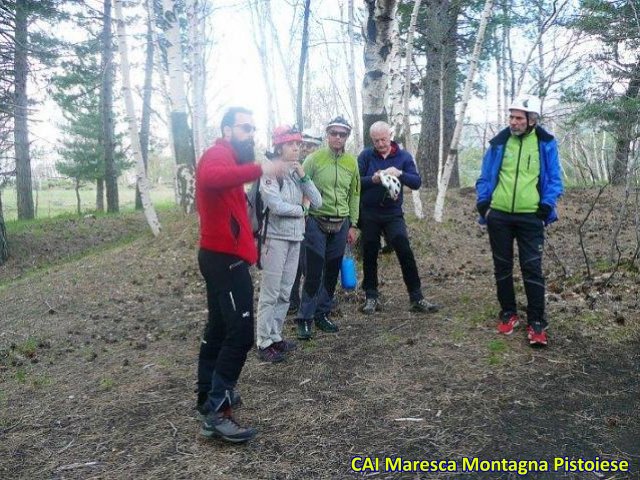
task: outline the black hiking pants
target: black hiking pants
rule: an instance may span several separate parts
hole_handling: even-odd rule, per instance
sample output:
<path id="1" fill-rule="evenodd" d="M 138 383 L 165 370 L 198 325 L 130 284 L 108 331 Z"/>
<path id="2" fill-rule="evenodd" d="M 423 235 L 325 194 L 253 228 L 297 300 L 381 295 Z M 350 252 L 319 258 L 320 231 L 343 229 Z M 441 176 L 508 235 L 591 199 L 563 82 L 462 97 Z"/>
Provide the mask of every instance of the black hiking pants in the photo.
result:
<path id="1" fill-rule="evenodd" d="M 199 268 L 206 282 L 208 311 L 208 318 L 200 348 L 198 368 L 198 392 L 209 392 L 206 408 L 212 411 L 217 411 L 227 406 L 230 402 L 230 396 L 236 384 L 246 360 L 248 351 L 252 348 L 254 333 L 253 285 L 249 270 L 249 264 L 235 256 L 200 249 L 198 256 Z"/>
<path id="2" fill-rule="evenodd" d="M 532 213 L 520 213 L 512 214 L 490 209 L 486 219 L 493 259 L 498 299 L 502 311 L 508 313 L 517 313 L 517 309 L 513 277 L 514 239 L 517 243 L 520 267 L 527 299 L 527 320 L 529 324 L 538 322 L 546 328 L 546 321 L 544 313 L 545 305 L 545 281 L 542 271 L 542 261 L 544 238 L 544 225 L 542 220 Z"/>
<path id="3" fill-rule="evenodd" d="M 404 282 L 411 302 L 418 301 L 423 298 L 420 279 L 415 259 L 408 237 L 404 218 L 401 214 L 387 215 L 382 215 L 361 210 L 359 225 L 361 232 L 361 240 L 363 252 L 363 280 L 362 287 L 365 292 L 366 298 L 378 298 L 378 256 L 380 248 L 380 237 L 383 232 L 385 237 L 393 248 L 399 261 Z"/>

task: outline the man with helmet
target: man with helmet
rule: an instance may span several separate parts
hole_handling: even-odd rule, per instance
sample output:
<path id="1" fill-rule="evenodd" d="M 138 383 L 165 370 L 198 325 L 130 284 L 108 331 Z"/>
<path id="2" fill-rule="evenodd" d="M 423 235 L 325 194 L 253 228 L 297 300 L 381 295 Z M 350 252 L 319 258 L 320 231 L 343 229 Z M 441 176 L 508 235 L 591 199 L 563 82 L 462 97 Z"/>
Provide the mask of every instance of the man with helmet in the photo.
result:
<path id="1" fill-rule="evenodd" d="M 260 181 L 260 191 L 264 205 L 268 210 L 268 220 L 263 227 L 265 242 L 261 250 L 262 273 L 257 312 L 257 339 L 258 355 L 261 360 L 274 363 L 284 360 L 287 353 L 296 349 L 296 343 L 283 338 L 283 326 L 289 305 L 289 297 L 297 270 L 301 243 L 304 237 L 305 227 L 305 214 L 308 208 L 302 203 L 305 197 L 313 208 L 319 208 L 323 203 L 319 192 L 298 161 L 300 145 L 302 137 L 298 130 L 288 125 L 276 127 L 273 133 L 272 140 L 274 151 L 270 156 L 274 160 L 280 160 L 286 163 L 288 167 L 286 174 L 280 178 L 268 175 L 263 176 Z"/>
<path id="2" fill-rule="evenodd" d="M 303 167 L 322 195 L 322 207 L 310 209 L 303 245 L 306 257 L 306 268 L 301 303 L 297 316 L 297 331 L 299 339 L 307 340 L 312 337 L 312 322 L 320 330 L 332 333 L 338 331 L 338 326 L 329 318 L 341 263 L 347 242 L 352 244 L 357 236 L 356 225 L 358 221 L 359 210 L 360 184 L 356 158 L 345 151 L 345 145 L 351 131 L 351 126 L 343 117 L 339 116 L 329 122 L 326 127 L 327 147 L 318 149 L 306 158 Z"/>
<path id="3" fill-rule="evenodd" d="M 532 346 L 546 346 L 548 342 L 546 330 L 548 325 L 545 313 L 545 281 L 542 270 L 542 259 L 544 240 L 544 227 L 557 220 L 556 202 L 563 192 L 563 188 L 557 143 L 553 135 L 538 125 L 540 114 L 540 102 L 538 98 L 525 96 L 514 101 L 509 107 L 509 126 L 493 138 L 483 160 L 480 176 L 476 183 L 477 199 L 477 209 L 480 215 L 479 222 L 487 225 L 494 266 L 498 299 L 501 308 L 497 329 L 500 334 L 511 335 L 520 321 L 515 296 L 513 277 L 513 244 L 515 239 L 518 245 L 519 259 L 527 302 L 527 339 Z"/>
<path id="4" fill-rule="evenodd" d="M 253 301 L 253 284 L 248 267 L 257 261 L 257 252 L 248 215 L 243 185 L 259 178 L 263 175 L 281 176 L 287 167 L 281 160 L 260 165 L 255 163 L 253 135 L 255 131 L 252 112 L 242 107 L 232 107 L 224 114 L 221 124 L 222 137 L 202 155 L 196 170 L 196 198 L 200 224 L 200 249 L 198 255 L 199 268 L 206 282 L 208 319 L 200 347 L 198 367 L 198 386 L 197 409 L 204 418 L 201 434 L 207 437 L 216 437 L 232 443 L 242 443 L 254 437 L 255 429 L 240 426 L 233 418 L 231 409 L 241 403 L 235 387 L 253 342 L 254 328 Z"/>
<path id="5" fill-rule="evenodd" d="M 301 279 L 304 273 L 305 262 L 304 248 L 300 248 L 300 254 L 298 268 L 293 286 L 291 290 L 290 300 L 290 304 L 288 313 L 293 314 L 297 313 L 300 306 L 300 285 Z M 307 156 L 316 151 L 322 144 L 322 137 L 318 133 L 311 129 L 305 129 L 302 133 L 302 143 L 300 149 L 300 161 L 303 162 Z"/>
<path id="6" fill-rule="evenodd" d="M 409 242 L 402 206 L 403 198 L 402 186 L 405 185 L 412 189 L 418 189 L 421 184 L 421 177 L 417 171 L 412 157 L 406 150 L 402 150 L 396 142 L 391 141 L 391 128 L 386 122 L 378 121 L 371 125 L 369 133 L 374 147 L 365 148 L 358 157 L 359 172 L 361 177 L 362 191 L 360 207 L 360 220 L 361 240 L 363 251 L 363 287 L 366 298 L 361 310 L 366 314 L 371 314 L 379 309 L 377 264 L 381 233 L 385 234 L 394 250 L 400 264 L 404 282 L 408 292 L 411 311 L 423 313 L 437 311 L 439 307 L 424 298 L 415 258 Z"/>
<path id="7" fill-rule="evenodd" d="M 311 129 L 305 129 L 302 133 L 302 142 L 300 150 L 300 160 L 303 161 L 308 155 L 312 153 L 319 148 L 322 144 L 322 136 L 316 132 Z"/>

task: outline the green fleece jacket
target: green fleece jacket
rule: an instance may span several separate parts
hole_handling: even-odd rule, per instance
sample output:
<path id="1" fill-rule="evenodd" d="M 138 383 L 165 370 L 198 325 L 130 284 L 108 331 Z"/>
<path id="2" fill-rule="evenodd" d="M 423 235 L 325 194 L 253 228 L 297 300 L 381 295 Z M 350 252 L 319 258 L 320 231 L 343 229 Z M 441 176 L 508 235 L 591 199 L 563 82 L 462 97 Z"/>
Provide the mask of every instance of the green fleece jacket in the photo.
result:
<path id="1" fill-rule="evenodd" d="M 540 196 L 538 189 L 538 184 L 540 172 L 540 157 L 538 147 L 538 140 L 534 130 L 528 134 L 522 137 L 511 135 L 506 143 L 504 156 L 499 174 L 498 183 L 493 193 L 490 208 L 509 213 L 533 213 L 537 212 Z"/>
<path id="2" fill-rule="evenodd" d="M 326 147 L 317 150 L 308 156 L 303 163 L 304 171 L 311 179 L 320 192 L 322 199 L 322 207 L 315 209 L 310 209 L 309 214 L 315 216 L 349 217 L 353 226 L 357 225 L 359 214 L 360 188 L 360 177 L 356 157 L 346 152 L 336 156 L 330 148 Z"/>

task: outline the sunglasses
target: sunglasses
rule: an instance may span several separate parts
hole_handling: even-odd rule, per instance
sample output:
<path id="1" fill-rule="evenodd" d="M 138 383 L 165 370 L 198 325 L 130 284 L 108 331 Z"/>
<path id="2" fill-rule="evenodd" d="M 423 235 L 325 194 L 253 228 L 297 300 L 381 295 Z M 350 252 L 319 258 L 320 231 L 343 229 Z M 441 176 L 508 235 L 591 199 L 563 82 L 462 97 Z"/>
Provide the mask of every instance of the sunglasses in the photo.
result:
<path id="1" fill-rule="evenodd" d="M 237 127 L 244 131 L 246 133 L 252 133 L 256 131 L 256 127 L 253 125 L 249 123 L 244 123 L 240 124 L 236 124 L 232 127 Z"/>
<path id="2" fill-rule="evenodd" d="M 334 137 L 338 137 L 343 139 L 348 137 L 349 135 L 349 133 L 347 132 L 335 131 L 332 130 L 328 132 L 328 135 Z"/>

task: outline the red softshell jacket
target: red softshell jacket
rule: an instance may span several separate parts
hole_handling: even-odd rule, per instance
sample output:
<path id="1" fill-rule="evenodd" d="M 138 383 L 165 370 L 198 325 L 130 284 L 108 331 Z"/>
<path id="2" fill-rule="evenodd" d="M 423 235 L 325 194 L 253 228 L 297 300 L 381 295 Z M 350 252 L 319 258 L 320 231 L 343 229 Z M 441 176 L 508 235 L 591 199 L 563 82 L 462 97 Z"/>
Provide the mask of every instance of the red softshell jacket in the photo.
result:
<path id="1" fill-rule="evenodd" d="M 204 153 L 198 164 L 196 172 L 196 201 L 200 222 L 200 247 L 207 250 L 236 256 L 253 265 L 257 260 L 257 251 L 248 215 L 244 184 L 258 179 L 262 173 L 261 167 L 255 163 L 238 164 L 231 144 L 223 139 L 218 139 L 215 144 Z"/>

